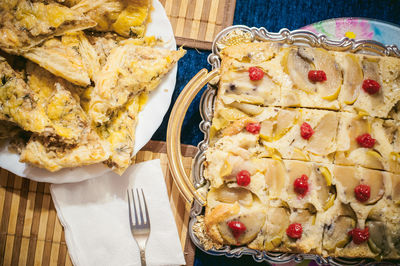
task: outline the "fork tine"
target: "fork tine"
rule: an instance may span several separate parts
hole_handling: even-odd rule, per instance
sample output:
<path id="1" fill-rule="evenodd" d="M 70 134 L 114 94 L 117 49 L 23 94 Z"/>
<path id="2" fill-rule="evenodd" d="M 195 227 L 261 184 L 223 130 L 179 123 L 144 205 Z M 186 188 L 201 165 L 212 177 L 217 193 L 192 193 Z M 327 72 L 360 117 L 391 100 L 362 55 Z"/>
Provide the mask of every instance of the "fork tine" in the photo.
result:
<path id="1" fill-rule="evenodd" d="M 131 209 L 132 209 L 130 196 L 129 194 L 129 190 L 127 190 L 128 201 L 129 217 L 130 227 L 132 228 L 133 225 L 132 220 L 132 213 Z"/>
<path id="2" fill-rule="evenodd" d="M 136 189 L 136 194 L 133 188 L 127 190 L 128 195 L 129 209 L 129 215 L 131 226 L 131 231 L 132 235 L 136 242 L 139 247 L 142 265 L 146 265 L 145 260 L 145 254 L 146 244 L 150 234 L 150 222 L 147 204 L 144 193 L 143 189 L 140 189 L 142 195 L 141 197 L 139 189 Z M 135 223 L 132 222 L 133 219 L 135 219 Z M 145 215 L 146 221 L 143 220 Z M 132 217 L 133 214 L 136 217 Z M 131 208 L 133 204 L 133 209 Z M 145 213 L 142 212 L 145 211 Z"/>
<path id="3" fill-rule="evenodd" d="M 142 194 L 144 203 L 146 218 L 146 222 L 147 224 L 151 223 L 148 221 L 150 221 L 149 216 L 147 205 L 145 197 L 143 190 L 142 188 L 141 190 Z"/>
<path id="4" fill-rule="evenodd" d="M 136 189 L 137 197 L 138 197 L 138 201 L 140 213 L 140 224 L 143 225 L 144 223 L 144 219 L 143 215 L 142 206 L 140 198 L 140 195 L 138 189 Z"/>
<path id="5" fill-rule="evenodd" d="M 134 192 L 132 188 L 131 190 L 133 201 L 134 209 L 135 221 L 135 225 L 138 225 L 138 217 L 137 213 L 136 202 Z M 139 204 L 140 206 L 140 203 Z"/>

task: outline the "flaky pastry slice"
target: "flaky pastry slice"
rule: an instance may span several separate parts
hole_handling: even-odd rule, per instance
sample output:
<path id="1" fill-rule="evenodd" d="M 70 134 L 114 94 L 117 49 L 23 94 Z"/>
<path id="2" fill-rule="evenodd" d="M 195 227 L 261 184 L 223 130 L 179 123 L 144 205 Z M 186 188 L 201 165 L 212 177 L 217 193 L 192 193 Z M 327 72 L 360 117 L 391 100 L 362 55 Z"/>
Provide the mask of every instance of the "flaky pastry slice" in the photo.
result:
<path id="1" fill-rule="evenodd" d="M 79 143 L 75 145 L 69 145 L 57 141 L 50 137 L 44 137 L 34 134 L 21 154 L 20 161 L 29 163 L 41 168 L 44 168 L 52 172 L 57 171 L 63 168 L 75 167 L 97 163 L 106 160 L 109 155 L 107 147 L 107 144 L 102 141 L 94 130 L 89 129 L 89 131 L 81 138 Z"/>
<path id="2" fill-rule="evenodd" d="M 77 85 L 84 86 L 88 86 L 95 73 L 99 72 L 100 65 L 96 50 L 90 43 L 83 32 L 74 32 L 63 36 L 60 38 L 53 38 L 45 42 L 41 45 L 33 48 L 23 54 L 23 56 L 38 64 L 55 75 L 63 78 Z"/>
<path id="3" fill-rule="evenodd" d="M 128 1 L 122 0 L 83 0 L 71 8 L 88 16 L 98 23 L 94 30 L 104 32 L 113 31 L 124 37 L 143 37 L 150 14 L 151 2 L 150 0 L 132 0 Z"/>
<path id="4" fill-rule="evenodd" d="M 0 48 L 9 53 L 19 54 L 37 45 L 47 39 L 56 36 L 69 32 L 81 30 L 96 26 L 96 22 L 84 15 L 80 12 L 54 2 L 50 3 L 34 2 L 24 0 L 10 2 L 3 3 L 0 10 Z"/>
<path id="5" fill-rule="evenodd" d="M 108 121 L 113 112 L 125 104 L 130 98 L 143 92 L 149 92 L 155 89 L 161 81 L 162 77 L 169 72 L 178 60 L 185 54 L 185 50 L 181 49 L 174 51 L 137 45 L 127 42 L 112 50 L 105 64 L 95 79 L 95 86 L 91 94 L 88 113 L 90 117 L 95 124 L 102 124 Z"/>
<path id="6" fill-rule="evenodd" d="M 11 67 L 4 58 L 0 57 L 0 115 L 0 120 L 6 120 L 14 123 L 21 127 L 22 129 L 38 133 L 42 133 L 46 131 L 51 131 L 51 122 L 47 116 L 43 107 L 39 102 L 39 97 L 26 83 L 21 75 L 12 69 Z"/>
<path id="7" fill-rule="evenodd" d="M 101 140 L 95 131 L 90 127 L 90 123 L 86 114 L 80 105 L 80 100 L 75 86 L 68 82 L 51 74 L 47 71 L 33 63 L 28 62 L 27 66 L 28 82 L 31 89 L 36 92 L 38 99 L 38 104 L 42 106 L 51 124 L 52 134 L 34 134 L 21 154 L 20 160 L 51 171 L 57 171 L 63 168 L 92 164 L 106 160 L 109 155 L 107 143 Z"/>
<path id="8" fill-rule="evenodd" d="M 99 131 L 100 136 L 109 143 L 111 155 L 105 163 L 114 171 L 121 175 L 133 161 L 131 159 L 134 151 L 135 131 L 138 120 L 138 114 L 140 110 L 142 97 L 136 96 L 129 101 L 122 109 L 115 113 L 110 122 L 103 126 Z"/>
<path id="9" fill-rule="evenodd" d="M 145 45 L 154 46 L 157 42 L 154 37 L 147 37 L 139 39 L 126 39 L 110 33 L 102 34 L 87 34 L 82 31 L 67 33 L 60 37 L 55 37 L 46 41 L 42 44 L 31 49 L 23 53 L 23 56 L 36 63 L 50 72 L 55 75 L 63 78 L 77 85 L 86 87 L 91 84 L 91 81 L 95 81 L 95 77 L 105 63 L 112 49 L 125 42 L 131 42 L 140 45 Z"/>
<path id="10" fill-rule="evenodd" d="M 76 92 L 77 87 L 62 79 L 57 77 L 35 64 L 28 61 L 27 65 L 28 85 L 31 90 L 37 96 L 37 105 L 42 108 L 44 117 L 49 123 L 44 131 L 33 131 L 44 136 L 53 136 L 61 140 L 66 143 L 75 144 L 79 142 L 83 135 L 87 132 L 90 125 L 88 118 L 86 114 L 80 105 L 79 98 Z"/>

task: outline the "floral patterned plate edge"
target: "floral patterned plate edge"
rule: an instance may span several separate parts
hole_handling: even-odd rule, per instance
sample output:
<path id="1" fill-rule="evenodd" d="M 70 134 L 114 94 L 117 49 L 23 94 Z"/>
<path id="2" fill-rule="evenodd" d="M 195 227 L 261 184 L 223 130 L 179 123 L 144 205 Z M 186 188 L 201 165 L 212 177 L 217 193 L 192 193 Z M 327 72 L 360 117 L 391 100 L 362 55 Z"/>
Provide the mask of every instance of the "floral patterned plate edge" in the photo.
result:
<path id="1" fill-rule="evenodd" d="M 358 18 L 348 17 L 346 18 L 337 18 L 320 21 L 301 28 L 302 29 L 309 30 L 318 34 L 324 34 L 330 39 L 341 39 L 345 37 L 352 39 L 361 39 L 374 40 L 382 43 L 386 45 L 396 45 L 400 48 L 400 26 L 398 25 L 378 20 L 365 18 Z"/>

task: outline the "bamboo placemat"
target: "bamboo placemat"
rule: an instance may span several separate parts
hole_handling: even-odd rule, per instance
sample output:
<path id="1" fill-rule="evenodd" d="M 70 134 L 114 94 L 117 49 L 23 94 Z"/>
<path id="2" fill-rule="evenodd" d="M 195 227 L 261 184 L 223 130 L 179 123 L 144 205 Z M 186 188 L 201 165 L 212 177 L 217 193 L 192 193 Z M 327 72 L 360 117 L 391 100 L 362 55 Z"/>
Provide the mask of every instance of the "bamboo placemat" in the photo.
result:
<path id="1" fill-rule="evenodd" d="M 231 26 L 233 22 L 236 0 L 159 0 L 163 5 L 170 20 L 174 31 L 176 40 L 178 45 L 184 45 L 188 47 L 210 50 L 214 37 L 223 29 L 228 26 Z"/>
<path id="2" fill-rule="evenodd" d="M 0 169 L 0 265 L 72 265 L 65 241 L 63 228 L 57 216 L 51 197 L 48 183 L 40 183 L 17 176 L 3 169 Z M 193 265 L 194 257 L 194 247 L 187 235 L 187 229 L 190 205 L 184 201 L 173 181 L 168 168 L 168 162 L 165 142 L 151 141 L 134 157 L 136 163 L 159 158 L 165 178 L 166 185 L 182 246 L 185 252 L 185 258 L 188 265 Z M 192 165 L 192 160 L 197 150 L 194 146 L 182 145 L 183 164 L 189 175 Z"/>

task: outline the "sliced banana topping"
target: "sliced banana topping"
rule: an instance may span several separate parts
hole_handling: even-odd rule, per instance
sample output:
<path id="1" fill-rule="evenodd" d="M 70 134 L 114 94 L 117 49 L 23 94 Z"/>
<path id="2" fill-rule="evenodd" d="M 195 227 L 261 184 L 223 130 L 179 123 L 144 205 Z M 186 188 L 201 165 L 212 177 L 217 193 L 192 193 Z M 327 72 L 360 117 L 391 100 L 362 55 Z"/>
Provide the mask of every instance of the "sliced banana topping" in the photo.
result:
<path id="1" fill-rule="evenodd" d="M 351 241 L 348 232 L 355 228 L 356 222 L 353 218 L 346 216 L 338 216 L 333 222 L 324 226 L 323 244 L 323 249 L 324 249 L 330 252 L 334 252 L 336 248 L 342 248 Z"/>

